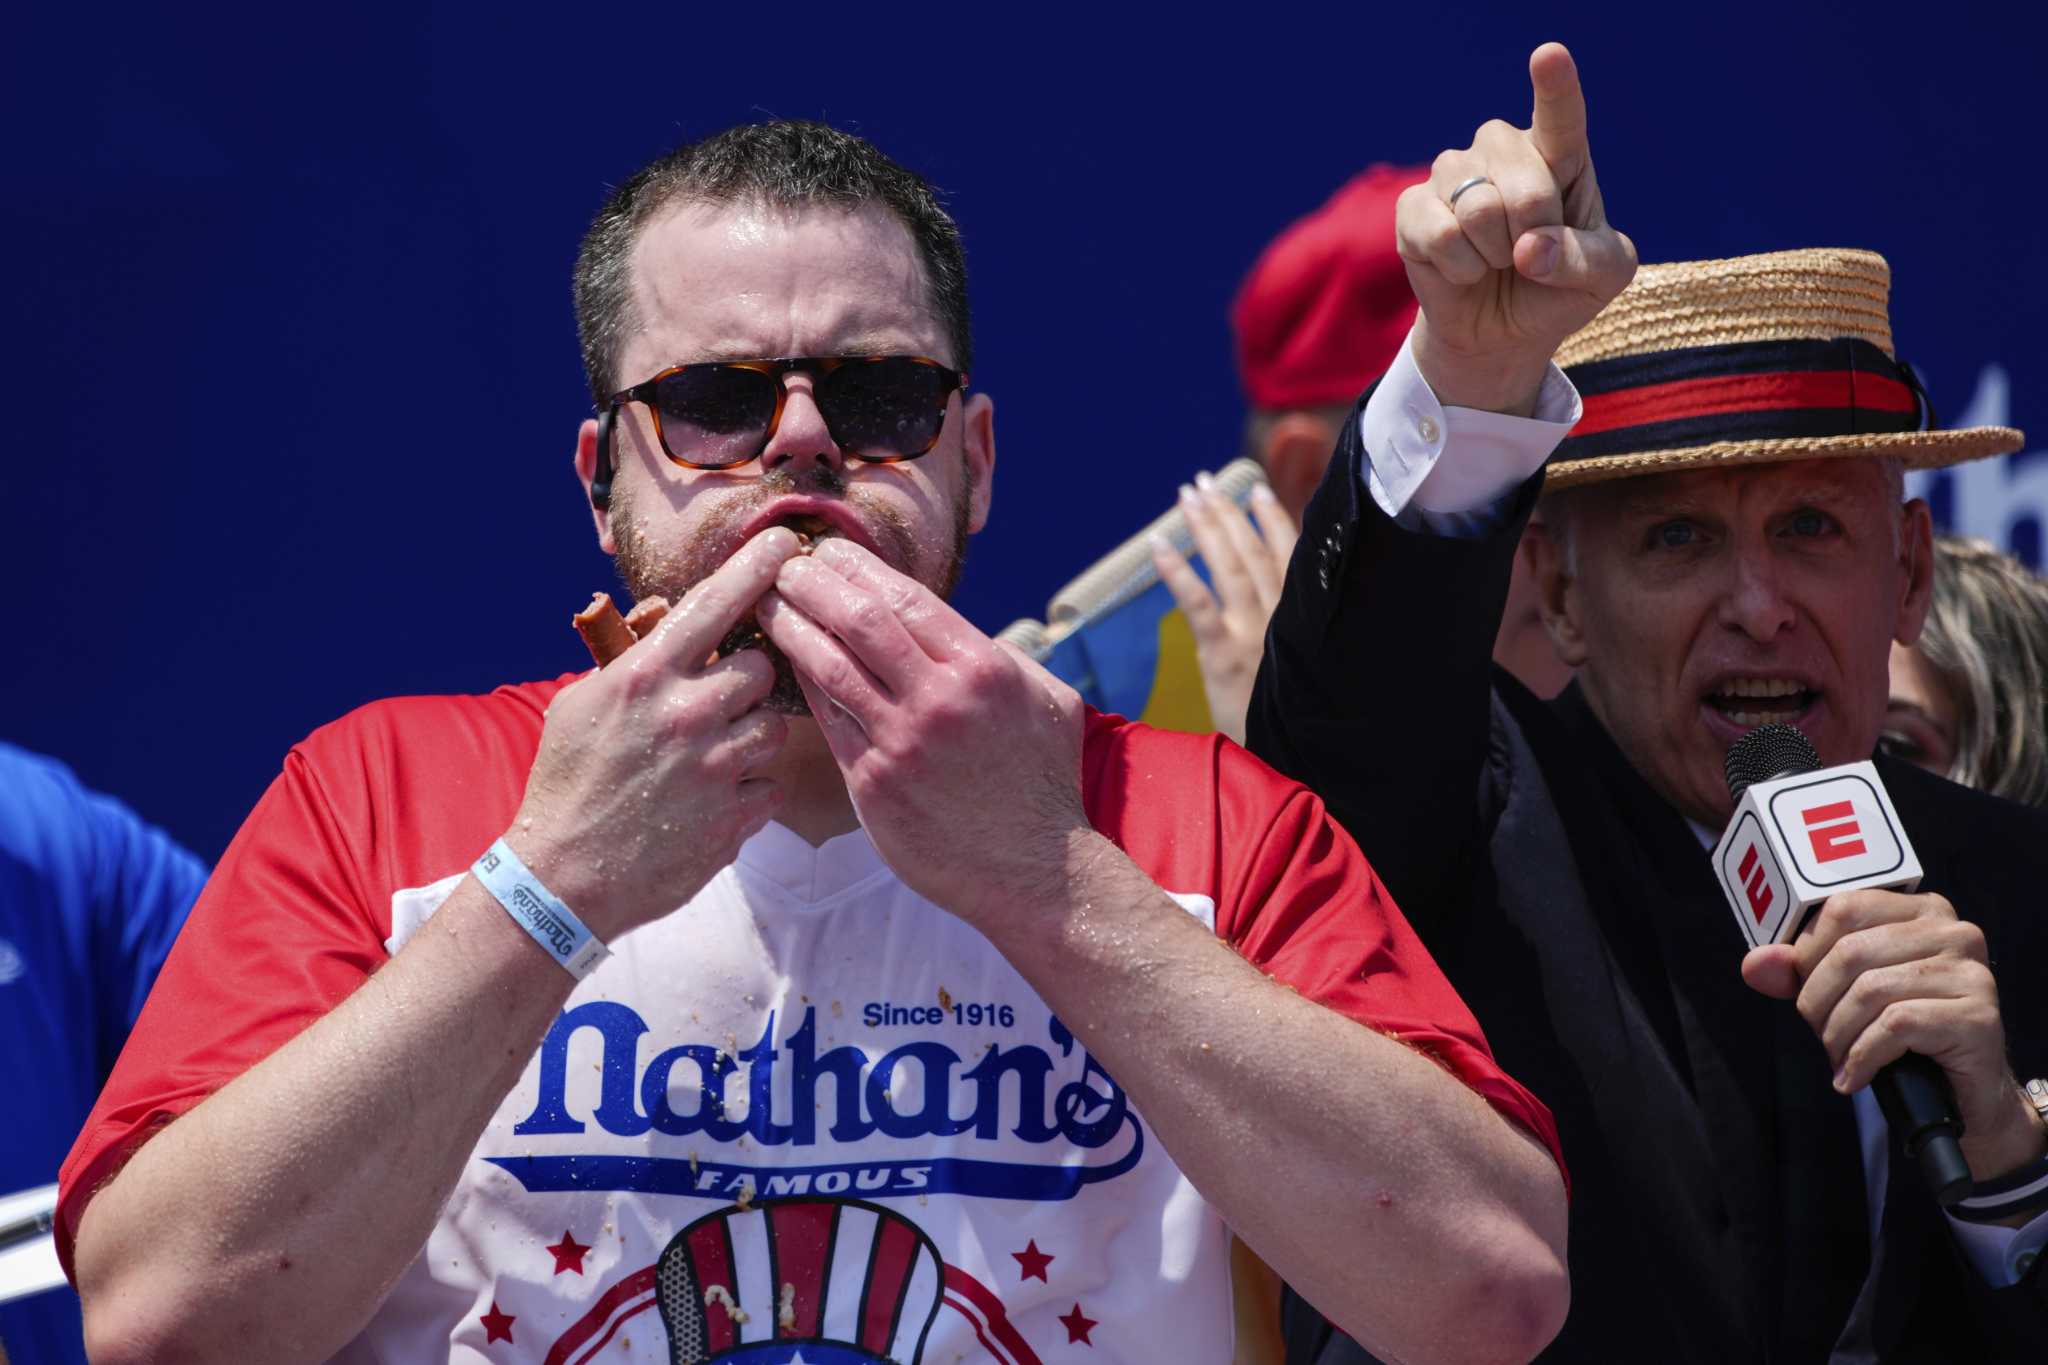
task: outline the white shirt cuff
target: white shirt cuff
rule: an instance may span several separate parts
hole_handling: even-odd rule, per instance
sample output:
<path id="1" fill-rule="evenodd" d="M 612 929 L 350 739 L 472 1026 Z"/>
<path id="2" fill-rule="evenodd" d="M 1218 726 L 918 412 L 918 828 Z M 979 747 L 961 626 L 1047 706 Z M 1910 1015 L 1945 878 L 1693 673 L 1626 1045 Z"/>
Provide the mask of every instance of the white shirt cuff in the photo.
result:
<path id="1" fill-rule="evenodd" d="M 1440 404 L 1413 360 L 1411 332 L 1360 416 L 1367 491 L 1386 514 L 1406 525 L 1416 521 L 1438 533 L 1470 534 L 1482 531 L 1494 520 L 1504 499 L 1538 470 L 1582 414 L 1578 392 L 1555 365 L 1548 367 L 1532 418 Z"/>
<path id="2" fill-rule="evenodd" d="M 2033 1266 L 2048 1238 L 2048 1211 L 2018 1228 L 1972 1223 L 1948 1216 L 1947 1220 L 1961 1252 L 1988 1285 L 2001 1288 L 2016 1284 Z"/>

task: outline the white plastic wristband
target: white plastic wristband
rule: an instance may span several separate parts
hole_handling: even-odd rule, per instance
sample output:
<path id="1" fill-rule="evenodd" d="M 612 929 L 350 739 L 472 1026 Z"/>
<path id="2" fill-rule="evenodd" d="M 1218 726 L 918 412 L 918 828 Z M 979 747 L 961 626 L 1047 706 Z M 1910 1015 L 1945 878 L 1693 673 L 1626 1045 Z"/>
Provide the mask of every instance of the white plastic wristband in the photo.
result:
<path id="1" fill-rule="evenodd" d="M 578 980 L 586 978 L 609 953 L 609 949 L 591 933 L 575 914 L 543 885 L 501 838 L 473 865 L 472 872 L 504 909 L 543 949 Z"/>

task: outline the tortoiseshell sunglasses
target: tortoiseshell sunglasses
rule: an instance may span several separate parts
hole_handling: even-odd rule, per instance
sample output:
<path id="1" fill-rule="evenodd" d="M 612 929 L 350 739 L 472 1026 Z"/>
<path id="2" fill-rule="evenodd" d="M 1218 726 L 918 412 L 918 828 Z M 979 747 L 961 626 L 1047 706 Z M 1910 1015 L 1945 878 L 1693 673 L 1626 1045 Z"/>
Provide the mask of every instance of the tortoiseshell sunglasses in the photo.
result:
<path id="1" fill-rule="evenodd" d="M 600 416 L 597 453 L 600 481 L 610 482 L 612 428 L 621 404 L 641 401 L 652 411 L 657 436 L 668 459 L 687 468 L 709 470 L 732 468 L 761 456 L 774 436 L 786 402 L 785 374 L 798 371 L 814 377 L 813 397 L 835 444 L 848 456 L 873 463 L 899 462 L 929 453 L 939 438 L 951 394 L 966 387 L 968 376 L 922 356 L 837 356 L 691 363 L 675 366 L 612 396 Z"/>

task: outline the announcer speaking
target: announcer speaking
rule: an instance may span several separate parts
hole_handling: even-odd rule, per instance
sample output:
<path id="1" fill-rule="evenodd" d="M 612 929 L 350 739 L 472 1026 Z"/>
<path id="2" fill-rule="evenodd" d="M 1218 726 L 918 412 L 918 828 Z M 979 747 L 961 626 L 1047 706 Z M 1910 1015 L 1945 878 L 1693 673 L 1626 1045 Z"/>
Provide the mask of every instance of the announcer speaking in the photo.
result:
<path id="1" fill-rule="evenodd" d="M 1572 1313 L 1546 1360 L 2039 1361 L 2048 1333 L 2036 1252 L 2048 1228 L 2048 1129 L 2017 1078 L 2048 1071 L 2048 1015 L 2031 996 L 2048 942 L 2041 887 L 2048 818 L 1879 758 L 1879 769 L 1925 870 L 1921 894 L 1862 891 L 1832 897 L 1793 943 L 1745 951 L 1705 852 L 1732 812 L 1722 757 L 1744 730 L 1770 720 L 1797 725 L 1831 766 L 1872 756 L 1886 707 L 1888 646 L 1917 636 L 1930 596 L 1930 513 L 1902 496 L 1902 472 L 2018 449 L 2017 431 L 1932 431 L 1916 382 L 1891 349 L 1886 263 L 1865 251 L 1807 251 L 1636 270 L 1635 247 L 1606 221 L 1576 68 L 1561 46 L 1532 56 L 1533 126 L 1490 122 L 1401 200 L 1396 233 L 1422 311 L 1406 349 L 1362 406 L 1307 514 L 1249 717 L 1253 749 L 1322 793 L 1381 871 L 1515 1073 L 1551 1103 L 1573 1163 Z M 1944 1213 L 1890 1140 L 1868 1088 L 1878 1069 L 1910 1050 L 1935 1059 L 1953 1087 L 1976 1196 L 1970 1223 Z M 1546 627 L 1579 681 L 1555 703 L 1540 702 L 1487 663 L 1515 547 L 1540 492 L 1549 533 L 1537 560 Z M 1363 1358 L 1342 1338 L 1297 1346 L 1324 1365 Z"/>

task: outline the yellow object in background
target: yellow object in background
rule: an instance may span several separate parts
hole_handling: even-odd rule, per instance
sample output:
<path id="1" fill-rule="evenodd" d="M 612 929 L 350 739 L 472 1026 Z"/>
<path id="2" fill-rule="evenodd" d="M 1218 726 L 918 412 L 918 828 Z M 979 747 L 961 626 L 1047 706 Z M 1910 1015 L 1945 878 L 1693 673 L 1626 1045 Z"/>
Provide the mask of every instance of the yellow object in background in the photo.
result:
<path id="1" fill-rule="evenodd" d="M 1090 706 L 1169 730 L 1201 734 L 1215 731 L 1191 629 L 1153 565 L 1149 540 L 1159 535 L 1185 556 L 1196 557 L 1191 531 L 1179 507 L 1171 507 L 1052 596 L 1044 622 L 1026 618 L 1012 623 L 996 637 L 1016 645 L 1076 689 Z M 1265 482 L 1263 470 L 1252 460 L 1239 458 L 1217 472 L 1214 487 L 1228 500 L 1243 508 L 1253 489 Z"/>
<path id="2" fill-rule="evenodd" d="M 1199 734 L 1211 733 L 1216 728 L 1209 708 L 1192 630 L 1182 612 L 1174 607 L 1158 620 L 1156 669 L 1151 693 L 1139 720 L 1160 729 Z"/>

